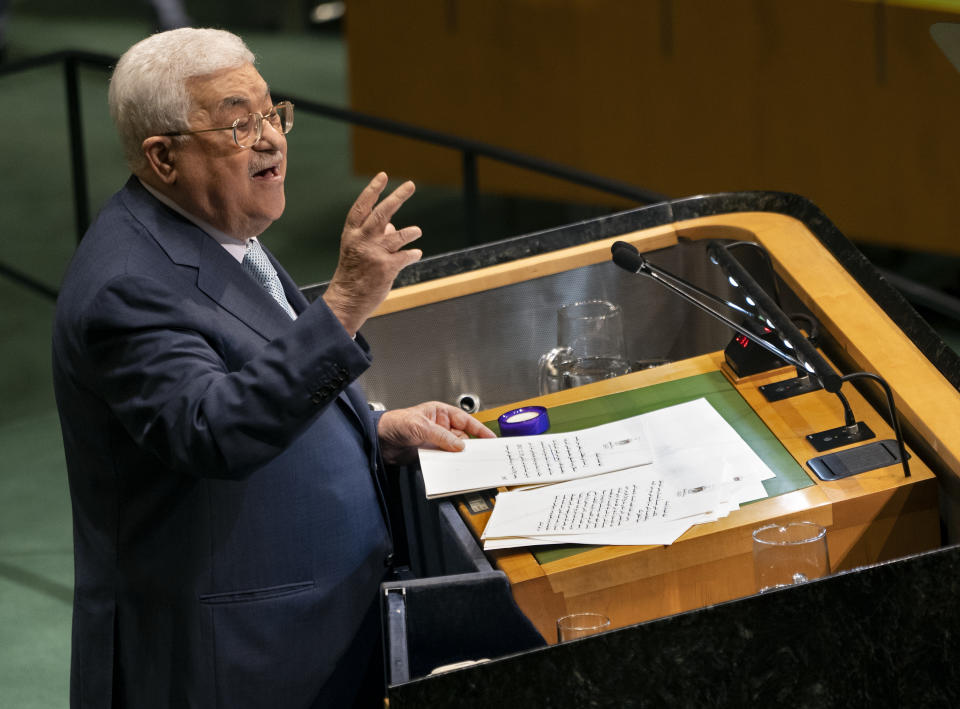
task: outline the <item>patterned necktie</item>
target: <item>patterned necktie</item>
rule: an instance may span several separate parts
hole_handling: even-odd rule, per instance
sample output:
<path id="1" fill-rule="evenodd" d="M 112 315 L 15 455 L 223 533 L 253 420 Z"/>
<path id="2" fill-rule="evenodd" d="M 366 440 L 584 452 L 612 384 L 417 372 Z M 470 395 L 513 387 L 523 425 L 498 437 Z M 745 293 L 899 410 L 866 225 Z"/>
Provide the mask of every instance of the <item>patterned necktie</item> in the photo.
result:
<path id="1" fill-rule="evenodd" d="M 296 315 L 286 298 L 280 279 L 258 241 L 250 240 L 242 262 L 243 269 L 255 279 L 284 309 L 292 319 L 296 319 Z"/>

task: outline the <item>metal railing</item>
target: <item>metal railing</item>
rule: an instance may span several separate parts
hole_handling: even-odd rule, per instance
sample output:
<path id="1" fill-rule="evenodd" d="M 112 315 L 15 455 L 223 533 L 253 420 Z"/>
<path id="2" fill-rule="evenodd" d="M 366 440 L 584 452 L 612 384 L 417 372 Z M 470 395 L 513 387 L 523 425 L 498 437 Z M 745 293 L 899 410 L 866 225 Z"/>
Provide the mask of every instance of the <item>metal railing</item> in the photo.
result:
<path id="1" fill-rule="evenodd" d="M 293 102 L 298 110 L 367 128 L 456 150 L 461 152 L 463 203 L 468 242 L 477 243 L 476 229 L 478 208 L 478 158 L 482 157 L 529 170 L 643 204 L 665 201 L 667 197 L 652 191 L 500 147 L 323 103 L 275 90 L 275 94 Z M 80 106 L 79 70 L 82 66 L 111 71 L 118 57 L 82 50 L 65 50 L 0 66 L 0 77 L 50 65 L 63 64 L 73 193 L 75 227 L 78 242 L 89 225 L 90 213 L 86 163 Z M 43 295 L 56 298 L 56 291 L 10 266 L 0 263 L 0 274 Z"/>
<path id="2" fill-rule="evenodd" d="M 80 105 L 79 68 L 84 65 L 107 70 L 115 64 L 116 58 L 104 54 L 75 50 L 65 50 L 3 65 L 0 69 L 0 77 L 57 64 L 63 64 L 65 86 L 75 222 L 79 241 L 89 224 L 89 204 Z M 0 275 L 45 297 L 56 299 L 57 291 L 29 275 L 7 264 L 0 262 Z"/>

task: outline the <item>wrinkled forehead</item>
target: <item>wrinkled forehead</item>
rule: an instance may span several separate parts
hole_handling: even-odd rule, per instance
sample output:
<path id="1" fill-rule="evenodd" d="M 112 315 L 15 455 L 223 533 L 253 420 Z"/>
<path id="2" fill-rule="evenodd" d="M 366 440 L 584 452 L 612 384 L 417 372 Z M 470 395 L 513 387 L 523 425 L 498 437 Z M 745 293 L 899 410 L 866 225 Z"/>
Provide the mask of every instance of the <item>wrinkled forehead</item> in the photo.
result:
<path id="1" fill-rule="evenodd" d="M 239 107 L 249 111 L 259 110 L 270 101 L 270 90 L 267 83 L 251 63 L 189 78 L 185 84 L 193 100 L 194 111 L 202 111 L 211 115 L 230 113 Z"/>

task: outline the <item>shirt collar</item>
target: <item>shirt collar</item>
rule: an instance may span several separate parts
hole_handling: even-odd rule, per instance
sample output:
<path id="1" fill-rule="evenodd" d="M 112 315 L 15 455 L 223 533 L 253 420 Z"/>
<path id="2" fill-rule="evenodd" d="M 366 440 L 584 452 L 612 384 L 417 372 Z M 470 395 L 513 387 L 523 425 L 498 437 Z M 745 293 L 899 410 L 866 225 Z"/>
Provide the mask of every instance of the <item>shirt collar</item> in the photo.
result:
<path id="1" fill-rule="evenodd" d="M 203 220 L 189 213 L 174 201 L 145 182 L 138 177 L 143 187 L 159 201 L 195 225 L 218 242 L 222 246 L 238 261 L 242 261 L 247 249 L 248 243 L 256 237 L 244 240 L 239 240 L 214 227 Z"/>

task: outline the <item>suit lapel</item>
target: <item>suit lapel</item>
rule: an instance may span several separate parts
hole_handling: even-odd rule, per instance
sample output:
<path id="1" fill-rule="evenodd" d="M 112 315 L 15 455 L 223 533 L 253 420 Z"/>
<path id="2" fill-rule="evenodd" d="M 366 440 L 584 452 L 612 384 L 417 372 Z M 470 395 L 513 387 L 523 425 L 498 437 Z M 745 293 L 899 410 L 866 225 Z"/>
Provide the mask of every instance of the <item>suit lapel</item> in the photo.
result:
<path id="1" fill-rule="evenodd" d="M 125 204 L 174 263 L 196 269 L 198 288 L 239 320 L 269 341 L 284 332 L 292 322 L 271 296 L 243 271 L 240 263 L 212 238 L 194 224 L 168 208 L 149 194 L 136 177 L 131 177 L 123 194 Z M 283 277 L 290 281 L 285 271 Z"/>
<path id="2" fill-rule="evenodd" d="M 296 284 L 286 271 L 267 248 L 261 243 L 261 245 L 278 274 L 286 296 L 288 301 L 298 315 L 308 307 L 309 303 Z"/>
<path id="3" fill-rule="evenodd" d="M 213 239 L 204 234 L 206 238 L 202 245 L 198 266 L 198 288 L 218 303 L 222 307 L 266 339 L 271 340 L 285 332 L 293 321 L 289 317 L 270 295 L 243 271 L 240 263 Z"/>

